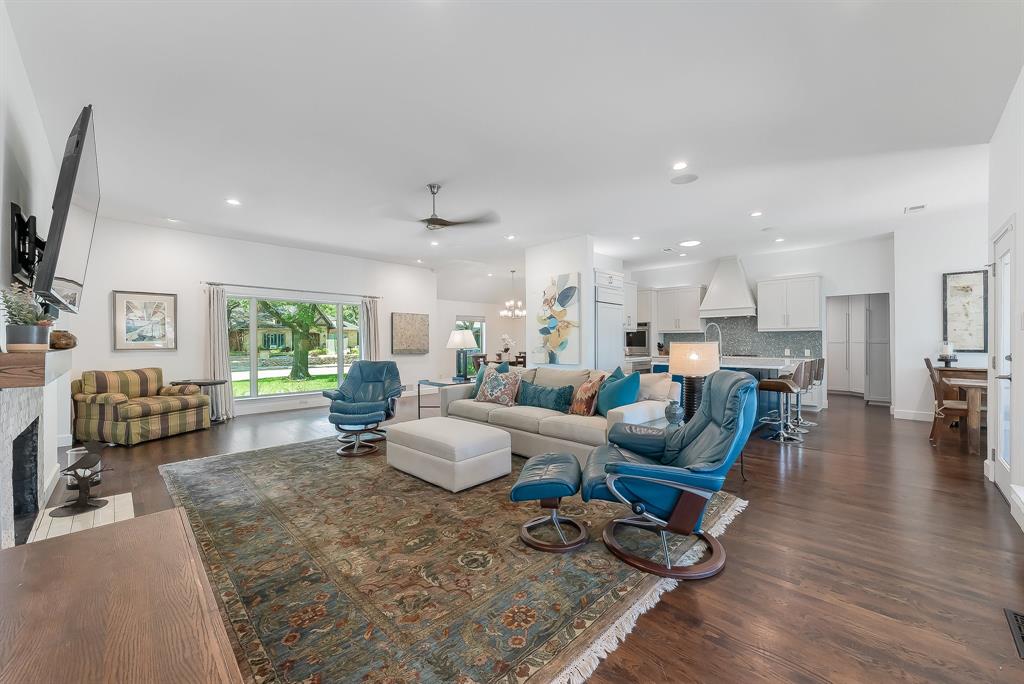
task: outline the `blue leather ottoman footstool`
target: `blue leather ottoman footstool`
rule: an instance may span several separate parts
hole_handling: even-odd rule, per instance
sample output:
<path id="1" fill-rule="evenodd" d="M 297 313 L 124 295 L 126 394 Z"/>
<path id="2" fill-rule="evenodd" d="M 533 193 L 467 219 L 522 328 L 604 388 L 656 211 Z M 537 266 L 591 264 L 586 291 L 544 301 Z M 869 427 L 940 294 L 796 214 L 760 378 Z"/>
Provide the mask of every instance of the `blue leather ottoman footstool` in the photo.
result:
<path id="1" fill-rule="evenodd" d="M 574 455 L 566 453 L 547 453 L 530 458 L 524 466 L 516 483 L 510 491 L 509 497 L 512 502 L 539 501 L 541 508 L 550 510 L 550 514 L 538 517 L 523 524 L 520 530 L 520 538 L 526 545 L 541 551 L 563 553 L 582 546 L 589 541 L 589 531 L 586 525 L 558 513 L 561 498 L 575 495 L 579 491 L 581 472 L 579 462 Z M 560 541 L 544 541 L 533 536 L 530 529 L 546 523 L 552 524 Z M 567 539 L 562 524 L 574 527 L 579 533 L 571 539 Z"/>

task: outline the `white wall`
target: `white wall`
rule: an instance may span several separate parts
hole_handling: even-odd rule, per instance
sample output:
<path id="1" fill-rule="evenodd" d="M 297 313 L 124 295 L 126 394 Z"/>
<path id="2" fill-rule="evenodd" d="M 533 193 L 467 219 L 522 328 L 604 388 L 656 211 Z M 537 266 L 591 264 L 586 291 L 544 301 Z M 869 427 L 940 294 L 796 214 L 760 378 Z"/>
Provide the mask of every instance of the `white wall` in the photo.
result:
<path id="1" fill-rule="evenodd" d="M 942 338 L 942 273 L 949 272 L 985 269 L 987 261 L 987 209 L 983 206 L 951 213 L 931 215 L 927 213 L 907 217 L 908 221 L 894 233 L 895 272 L 894 327 L 893 411 L 896 418 L 932 421 L 933 392 L 924 365 L 924 358 L 937 356 Z M 966 367 L 986 367 L 986 354 L 958 353 L 959 365 Z"/>
<path id="2" fill-rule="evenodd" d="M 482 316 L 486 319 L 485 336 L 485 351 L 492 359 L 497 351 L 501 351 L 501 335 L 508 333 L 517 344 L 512 350 L 513 354 L 524 350 L 523 344 L 527 319 L 514 319 L 502 318 L 498 313 L 503 307 L 503 303 L 484 303 L 440 299 L 437 303 L 437 324 L 432 327 L 432 347 L 439 350 L 438 359 L 437 376 L 442 378 L 452 376 L 455 372 L 455 351 L 445 348 L 450 331 L 454 328 L 454 323 L 461 316 Z"/>
<path id="3" fill-rule="evenodd" d="M 558 274 L 580 272 L 580 364 L 565 364 L 558 367 L 573 368 L 592 368 L 595 361 L 595 309 L 594 278 L 595 256 L 592 236 L 582 235 L 568 239 L 527 248 L 526 252 L 525 267 L 527 322 L 531 322 L 541 308 L 542 293 L 552 277 Z M 541 352 L 541 339 L 534 325 L 528 324 L 526 342 L 523 348 L 528 354 L 528 366 L 547 365 L 539 362 L 544 356 Z"/>
<path id="4" fill-rule="evenodd" d="M 431 270 L 327 253 L 300 250 L 110 220 L 99 219 L 79 315 L 65 317 L 80 343 L 74 354 L 74 376 L 87 369 L 107 370 L 159 366 L 168 380 L 206 374 L 206 293 L 202 280 L 265 287 L 282 287 L 296 290 L 376 295 L 382 296 L 380 325 L 382 358 L 397 360 L 403 382 L 414 391 L 417 379 L 434 377 L 446 350 L 436 342 L 439 323 L 437 319 L 436 276 Z M 178 294 L 178 349 L 174 351 L 112 351 L 111 291 L 136 290 Z M 431 352 L 427 355 L 390 355 L 391 312 L 431 313 Z M 318 396 L 301 399 L 262 400 L 277 408 L 324 403 Z M 253 409 L 253 402 L 238 402 L 240 412 Z"/>
<path id="5" fill-rule="evenodd" d="M 1022 70 L 991 140 L 989 148 L 989 199 L 988 232 L 992 239 L 1010 223 L 1014 228 L 1015 290 L 1017 299 L 1013 304 L 1016 324 L 1014 331 L 1012 373 L 1015 378 L 1022 378 L 1021 364 L 1024 359 L 1024 323 L 1021 319 L 1024 300 L 1021 294 L 1024 283 L 1024 68 Z M 1012 491 L 1008 496 L 1011 513 L 1024 529 L 1024 430 L 1020 429 L 1024 422 L 1024 383 L 1018 380 L 1012 384 L 1012 426 L 1011 469 L 1010 476 Z M 986 473 L 991 479 L 993 464 L 986 460 Z M 990 434 L 994 434 L 994 417 L 990 412 Z M 995 261 L 990 243 L 988 251 L 989 261 Z M 994 380 L 990 379 L 990 397 L 994 396 Z"/>
<path id="6" fill-rule="evenodd" d="M 0 283 L 5 285 L 10 282 L 10 202 L 18 203 L 26 215 L 37 215 L 37 227 L 44 237 L 51 217 L 51 207 L 57 174 L 56 158 L 48 141 L 34 95 L 22 62 L 16 39 L 9 21 L 5 4 L 0 0 L 0 224 L 3 228 L 0 243 Z M 69 112 L 69 130 L 78 112 Z"/>
<path id="7" fill-rule="evenodd" d="M 739 253 L 752 290 L 757 281 L 797 274 L 815 273 L 822 275 L 824 296 L 886 292 L 892 293 L 894 280 L 893 271 L 893 236 L 889 234 L 875 238 L 847 242 L 821 247 L 768 254 L 746 255 Z M 715 269 L 715 260 L 657 269 L 633 271 L 628 275 L 641 287 L 650 288 L 709 284 Z"/>

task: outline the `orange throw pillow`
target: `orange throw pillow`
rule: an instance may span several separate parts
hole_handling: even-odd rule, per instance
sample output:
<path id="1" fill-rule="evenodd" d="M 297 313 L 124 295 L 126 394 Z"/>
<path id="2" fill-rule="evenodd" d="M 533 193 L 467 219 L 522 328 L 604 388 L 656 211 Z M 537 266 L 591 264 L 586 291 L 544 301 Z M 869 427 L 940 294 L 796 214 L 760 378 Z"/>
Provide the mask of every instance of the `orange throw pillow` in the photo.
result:
<path id="1" fill-rule="evenodd" d="M 591 416 L 595 415 L 599 389 L 606 376 L 602 375 L 585 382 L 580 386 L 573 398 L 569 413 L 572 415 Z"/>

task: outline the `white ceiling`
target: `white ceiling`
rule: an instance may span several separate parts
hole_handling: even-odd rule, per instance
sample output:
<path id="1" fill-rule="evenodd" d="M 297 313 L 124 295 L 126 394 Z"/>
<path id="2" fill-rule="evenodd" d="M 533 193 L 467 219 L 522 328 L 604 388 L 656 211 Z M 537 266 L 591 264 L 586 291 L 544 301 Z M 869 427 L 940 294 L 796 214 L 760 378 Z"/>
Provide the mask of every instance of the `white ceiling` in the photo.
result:
<path id="1" fill-rule="evenodd" d="M 504 273 L 522 260 L 521 247 L 588 231 L 600 250 L 638 269 L 684 261 L 659 249 L 692 237 L 705 243 L 686 258 L 702 260 L 764 243 L 764 250 L 821 244 L 894 230 L 907 204 L 927 203 L 932 212 L 986 201 L 987 143 L 1024 59 L 1024 2 L 870 3 L 584 3 L 72 2 L 8 2 L 8 8 L 52 145 L 59 151 L 81 105 L 95 104 L 104 215 L 158 225 L 399 261 L 486 283 L 485 271 Z M 449 219 L 493 208 L 503 223 L 441 234 L 438 248 L 420 225 L 393 217 L 429 215 L 429 181 L 442 181 L 438 212 Z M 701 180 L 683 187 L 668 183 L 675 160 L 685 159 Z M 477 287 L 466 299 L 492 297 Z M 226 206 L 228 196 L 241 198 L 242 207 Z"/>

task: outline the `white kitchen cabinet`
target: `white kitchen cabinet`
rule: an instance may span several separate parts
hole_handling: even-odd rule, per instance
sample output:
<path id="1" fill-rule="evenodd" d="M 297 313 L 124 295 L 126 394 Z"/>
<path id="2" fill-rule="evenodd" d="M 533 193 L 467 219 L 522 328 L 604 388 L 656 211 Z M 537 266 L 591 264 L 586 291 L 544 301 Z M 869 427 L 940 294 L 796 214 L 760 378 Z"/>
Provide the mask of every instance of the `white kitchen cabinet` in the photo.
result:
<path id="1" fill-rule="evenodd" d="M 848 350 L 850 379 L 849 384 L 849 391 L 862 395 L 865 391 L 866 373 L 866 297 L 862 295 L 849 296 L 849 327 Z"/>
<path id="2" fill-rule="evenodd" d="M 638 292 L 637 283 L 630 281 L 624 281 L 623 288 L 623 294 L 624 298 L 623 305 L 623 327 L 627 330 L 635 330 L 640 319 L 638 317 Z"/>
<path id="3" fill-rule="evenodd" d="M 757 307 L 759 331 L 797 330 L 821 330 L 822 307 L 820 278 L 816 276 L 802 276 L 791 278 L 758 282 L 758 296 Z"/>
<path id="4" fill-rule="evenodd" d="M 637 295 L 637 321 L 652 324 L 651 328 L 655 322 L 653 315 L 655 307 L 654 301 L 655 291 L 650 289 L 639 289 Z"/>
<path id="5" fill-rule="evenodd" d="M 700 303 L 703 292 L 703 287 L 679 287 L 656 290 L 656 332 L 701 332 L 700 313 Z"/>
<path id="6" fill-rule="evenodd" d="M 853 393 L 863 395 L 866 401 L 889 402 L 891 397 L 891 373 L 889 357 L 889 316 L 888 293 L 828 297 L 826 302 L 827 320 L 827 354 L 828 390 Z"/>

